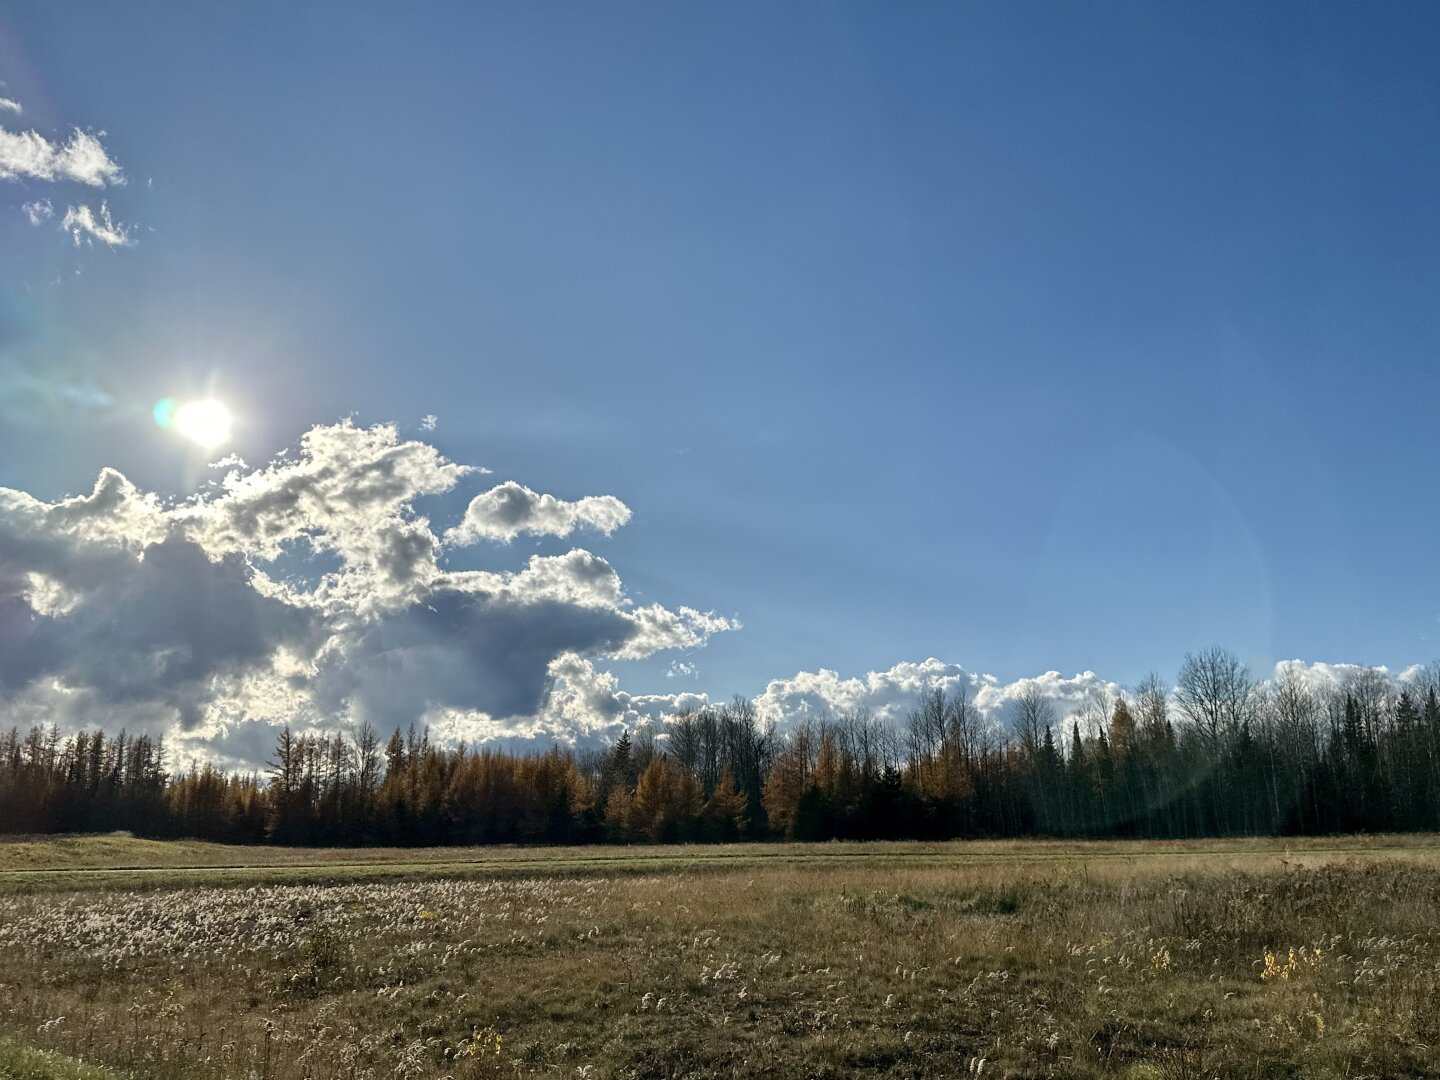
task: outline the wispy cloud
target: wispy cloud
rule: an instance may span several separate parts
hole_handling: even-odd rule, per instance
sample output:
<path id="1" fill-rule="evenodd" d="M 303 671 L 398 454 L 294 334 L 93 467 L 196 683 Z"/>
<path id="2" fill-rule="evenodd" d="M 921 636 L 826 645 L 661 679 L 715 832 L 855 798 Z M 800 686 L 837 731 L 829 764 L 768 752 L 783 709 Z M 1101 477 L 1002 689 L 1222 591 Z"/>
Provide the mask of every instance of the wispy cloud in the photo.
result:
<path id="1" fill-rule="evenodd" d="M 70 234 L 76 246 L 97 240 L 111 247 L 128 246 L 134 243 L 130 227 L 113 223 L 107 204 L 103 200 L 97 211 L 84 204 L 69 207 L 61 222 L 61 228 Z M 31 223 L 39 224 L 32 214 Z"/>
<path id="2" fill-rule="evenodd" d="M 22 204 L 22 209 L 31 225 L 38 226 L 52 218 L 54 214 L 53 204 L 47 199 L 41 199 Z"/>
<path id="3" fill-rule="evenodd" d="M 122 169 L 109 155 L 98 137 L 77 128 L 65 142 L 53 142 L 34 130 L 15 132 L 0 127 L 0 180 L 29 179 L 47 181 L 69 180 L 94 187 L 124 184 Z"/>
<path id="4" fill-rule="evenodd" d="M 93 188 L 113 187 L 125 184 L 124 173 L 101 141 L 104 133 L 94 134 L 75 127 L 67 138 L 52 139 L 35 130 L 11 130 L 0 124 L 0 181 L 58 183 L 76 183 Z M 68 234 L 76 245 L 98 242 L 110 247 L 128 246 L 134 243 L 132 228 L 114 222 L 107 203 L 101 202 L 98 208 L 82 203 L 70 205 L 60 222 L 61 229 Z M 21 208 L 30 224 L 38 226 L 54 218 L 55 210 L 50 198 L 37 198 L 22 204 Z M 0 98 L 0 116 L 23 113 L 20 104 L 7 98 Z"/>

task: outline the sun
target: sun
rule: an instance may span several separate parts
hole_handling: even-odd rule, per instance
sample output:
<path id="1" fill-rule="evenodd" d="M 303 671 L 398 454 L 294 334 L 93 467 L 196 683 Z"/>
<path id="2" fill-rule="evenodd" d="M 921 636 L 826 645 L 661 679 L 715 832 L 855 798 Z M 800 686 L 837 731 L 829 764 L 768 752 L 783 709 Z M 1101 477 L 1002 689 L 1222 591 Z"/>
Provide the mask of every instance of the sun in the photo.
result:
<path id="1" fill-rule="evenodd" d="M 213 448 L 228 442 L 231 436 L 232 418 L 229 410 L 220 400 L 206 399 L 183 403 L 173 412 L 173 428 L 182 435 L 205 448 Z"/>

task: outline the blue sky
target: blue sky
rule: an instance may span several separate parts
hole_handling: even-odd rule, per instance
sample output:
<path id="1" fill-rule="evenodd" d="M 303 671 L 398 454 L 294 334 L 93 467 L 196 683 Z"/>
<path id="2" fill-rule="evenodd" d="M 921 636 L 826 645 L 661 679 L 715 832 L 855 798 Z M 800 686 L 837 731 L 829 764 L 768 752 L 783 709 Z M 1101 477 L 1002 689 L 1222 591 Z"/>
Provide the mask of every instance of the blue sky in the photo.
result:
<path id="1" fill-rule="evenodd" d="M 1186 651 L 1222 642 L 1261 669 L 1284 657 L 1403 666 L 1440 655 L 1440 512 L 1430 490 L 1440 454 L 1440 201 L 1440 12 L 1433 5 L 1137 4 L 209 5 L 75 3 L 0 7 L 0 96 L 24 107 L 0 125 L 60 140 L 76 127 L 99 137 L 127 180 L 97 193 L 23 178 L 0 182 L 0 484 L 48 500 L 88 490 L 105 465 L 163 496 L 189 495 L 205 463 L 148 419 L 157 398 L 217 395 L 237 414 L 233 451 L 261 464 L 316 424 L 393 422 L 453 460 L 494 469 L 419 508 L 440 517 L 492 483 L 510 479 L 564 499 L 613 494 L 634 512 L 625 528 L 584 544 L 614 564 L 636 602 L 687 605 L 742 621 L 700 649 L 608 663 L 631 692 L 757 693 L 769 679 L 826 668 L 854 675 L 932 656 L 1007 680 L 1052 669 L 1134 683 L 1152 667 L 1171 675 Z M 74 243 L 51 219 L 32 227 L 21 206 L 50 197 L 57 213 L 76 191 L 129 227 L 132 244 Z M 573 541 L 539 536 L 485 552 L 484 566 L 511 570 Z M 666 677 L 677 658 L 699 674 Z"/>

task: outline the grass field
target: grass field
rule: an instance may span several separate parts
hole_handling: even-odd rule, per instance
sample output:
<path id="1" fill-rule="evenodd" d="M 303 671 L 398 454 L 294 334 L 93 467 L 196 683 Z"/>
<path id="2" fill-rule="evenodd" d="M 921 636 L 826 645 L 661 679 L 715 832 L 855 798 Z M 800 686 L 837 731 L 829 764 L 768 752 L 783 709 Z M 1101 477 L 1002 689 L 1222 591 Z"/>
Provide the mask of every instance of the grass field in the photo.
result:
<path id="1" fill-rule="evenodd" d="M 454 1077 L 887 1076 L 1352 1077 L 1440 1076 L 1440 839 L 1428 837 L 1172 843 L 989 843 L 554 849 L 300 850 L 151 842 L 116 836 L 0 842 L 0 1077 Z"/>

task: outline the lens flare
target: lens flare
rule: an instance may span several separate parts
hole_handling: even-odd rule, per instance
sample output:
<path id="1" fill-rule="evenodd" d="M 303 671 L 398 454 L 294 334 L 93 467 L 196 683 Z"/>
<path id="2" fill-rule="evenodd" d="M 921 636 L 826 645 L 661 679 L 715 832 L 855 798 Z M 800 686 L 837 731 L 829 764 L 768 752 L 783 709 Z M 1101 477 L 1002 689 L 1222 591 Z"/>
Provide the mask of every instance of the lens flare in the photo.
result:
<path id="1" fill-rule="evenodd" d="M 204 447 L 213 448 L 230 440 L 232 420 L 229 410 L 223 403 L 213 399 L 188 402 L 174 409 L 170 425 L 183 436 Z M 160 420 L 160 406 L 156 407 L 156 420 Z"/>

